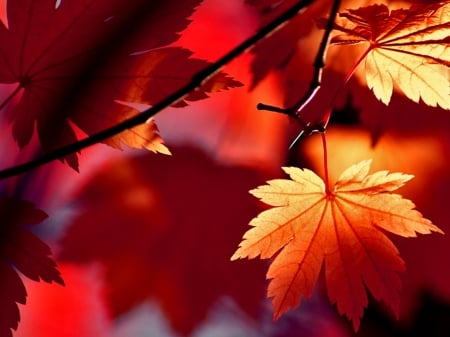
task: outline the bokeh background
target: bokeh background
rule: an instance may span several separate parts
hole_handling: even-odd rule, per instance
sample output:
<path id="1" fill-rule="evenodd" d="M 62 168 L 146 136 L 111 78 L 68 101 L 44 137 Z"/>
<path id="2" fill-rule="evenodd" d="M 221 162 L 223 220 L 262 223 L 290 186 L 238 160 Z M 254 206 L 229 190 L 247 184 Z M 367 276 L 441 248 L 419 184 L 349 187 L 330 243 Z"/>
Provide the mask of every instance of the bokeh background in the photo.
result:
<path id="1" fill-rule="evenodd" d="M 101 144 L 81 151 L 80 174 L 58 161 L 1 183 L 2 194 L 31 201 L 50 216 L 32 231 L 50 246 L 66 285 L 39 283 L 23 278 L 28 294 L 27 305 L 20 306 L 21 321 L 15 337 L 91 337 L 156 337 L 319 336 L 450 336 L 450 243 L 448 237 L 435 234 L 411 239 L 392 237 L 408 267 L 402 275 L 403 287 L 400 314 L 398 318 L 381 304 L 371 299 L 357 334 L 328 301 L 323 282 L 319 280 L 312 298 L 302 300 L 300 306 L 273 323 L 270 299 L 265 298 L 267 261 L 228 261 L 247 229 L 248 222 L 264 208 L 247 191 L 271 179 L 283 176 L 281 166 L 292 165 L 311 168 L 322 176 L 322 144 L 317 134 L 302 139 L 289 151 L 289 145 L 301 129 L 300 124 L 284 115 L 255 110 L 258 102 L 285 107 L 299 99 L 308 87 L 313 70 L 312 66 L 323 31 L 316 27 L 315 20 L 326 16 L 332 1 L 318 0 L 296 18 L 247 53 L 235 59 L 223 69 L 244 86 L 221 92 L 182 108 L 168 108 L 154 117 L 160 133 L 173 156 L 126 148 L 120 151 Z M 362 68 L 343 89 L 342 82 L 361 52 L 360 47 L 332 46 L 328 50 L 321 91 L 301 115 L 307 121 L 319 120 L 330 106 L 334 109 L 327 133 L 331 181 L 347 167 L 363 159 L 373 158 L 373 170 L 384 169 L 414 174 L 416 178 L 400 191 L 412 200 L 423 214 L 447 233 L 449 219 L 447 194 L 450 189 L 449 144 L 450 112 L 411 102 L 400 93 L 395 93 L 388 108 L 377 100 L 366 86 Z M 255 0 L 204 0 L 191 17 L 192 22 L 173 45 L 192 49 L 194 56 L 212 62 L 249 36 L 293 1 Z M 12 138 L 6 114 L 2 114 L 0 133 L 2 148 L 1 167 L 7 167 L 35 156 L 38 139 L 20 151 Z M 344 0 L 341 9 L 365 6 L 374 3 L 368 0 Z M 414 1 L 385 1 L 392 8 L 408 8 Z M 15 87 L 2 85 L 2 96 L 7 97 Z M 2 20 L 7 20 L 4 0 Z"/>

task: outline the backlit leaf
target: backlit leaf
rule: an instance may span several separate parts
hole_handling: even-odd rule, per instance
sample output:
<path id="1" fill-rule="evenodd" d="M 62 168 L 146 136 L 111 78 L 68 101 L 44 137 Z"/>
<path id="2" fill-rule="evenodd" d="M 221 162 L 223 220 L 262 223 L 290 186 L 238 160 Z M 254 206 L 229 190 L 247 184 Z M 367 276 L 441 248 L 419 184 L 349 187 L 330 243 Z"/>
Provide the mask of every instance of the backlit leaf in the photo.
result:
<path id="1" fill-rule="evenodd" d="M 273 208 L 266 210 L 249 223 L 254 227 L 245 233 L 245 237 L 231 259 L 260 257 L 264 259 L 274 258 L 266 277 L 271 279 L 268 290 L 268 296 L 273 297 L 274 315 L 275 319 L 291 308 L 298 306 L 302 297 L 310 297 L 323 264 L 325 268 L 325 275 L 328 295 L 332 303 L 336 303 L 339 312 L 353 321 L 354 329 L 358 329 L 363 310 L 368 304 L 366 289 L 377 299 L 386 303 L 397 313 L 401 283 L 398 272 L 403 271 L 405 267 L 397 249 L 382 230 L 406 237 L 415 237 L 416 233 L 427 234 L 442 231 L 416 211 L 412 202 L 396 194 L 389 193 L 404 185 L 413 176 L 400 173 L 390 173 L 384 171 L 368 174 L 371 161 L 365 161 L 350 167 L 341 174 L 332 191 L 327 191 L 324 181 L 312 171 L 293 167 L 283 168 L 292 180 L 276 179 L 250 192 Z"/>
<path id="2" fill-rule="evenodd" d="M 421 98 L 428 106 L 439 106 L 445 109 L 450 109 L 450 1 L 444 1 L 431 4 L 417 4 L 408 9 L 389 10 L 386 5 L 374 5 L 357 9 L 350 9 L 346 12 L 340 14 L 341 19 L 335 24 L 335 29 L 344 33 L 334 37 L 331 42 L 335 44 L 368 44 L 364 62 L 365 66 L 366 80 L 369 88 L 373 90 L 375 96 L 385 104 L 389 103 L 395 86 L 399 88 L 408 98 L 417 103 Z"/>

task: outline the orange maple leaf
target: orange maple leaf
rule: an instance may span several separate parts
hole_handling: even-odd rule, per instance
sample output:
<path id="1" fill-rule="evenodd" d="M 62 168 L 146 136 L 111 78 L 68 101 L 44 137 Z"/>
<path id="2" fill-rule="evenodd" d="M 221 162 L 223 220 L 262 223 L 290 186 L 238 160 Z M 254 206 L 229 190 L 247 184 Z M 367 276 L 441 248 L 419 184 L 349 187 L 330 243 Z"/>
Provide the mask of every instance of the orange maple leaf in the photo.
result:
<path id="1" fill-rule="evenodd" d="M 245 233 L 243 240 L 231 259 L 260 257 L 266 259 L 275 256 L 266 276 L 271 279 L 268 289 L 268 297 L 273 297 L 274 320 L 288 310 L 299 305 L 302 296 L 309 298 L 324 262 L 328 295 L 332 303 L 336 303 L 339 312 L 351 319 L 355 330 L 359 328 L 360 319 L 368 302 L 365 286 L 376 299 L 385 302 L 397 313 L 401 283 L 398 273 L 404 270 L 404 262 L 395 246 L 380 229 L 406 237 L 415 237 L 417 233 L 443 232 L 420 214 L 413 203 L 397 194 L 387 193 L 398 189 L 414 176 L 405 174 L 381 171 L 368 175 L 371 161 L 367 160 L 352 166 L 343 172 L 331 192 L 327 191 L 324 181 L 312 171 L 293 167 L 282 168 L 293 180 L 276 179 L 249 192 L 275 208 L 264 211 L 249 223 L 254 227 Z"/>
<path id="2" fill-rule="evenodd" d="M 387 105 L 390 101 L 394 87 L 398 87 L 408 98 L 417 103 L 422 99 L 424 103 L 430 106 L 439 106 L 445 109 L 450 109 L 450 1 L 443 1 L 431 4 L 412 5 L 409 9 L 390 10 L 384 5 L 373 5 L 341 13 L 340 17 L 344 18 L 336 22 L 334 29 L 346 33 L 335 36 L 330 42 L 334 44 L 353 44 L 368 43 L 369 47 L 360 59 L 365 61 L 365 71 L 368 87 L 373 90 L 376 97 Z"/>

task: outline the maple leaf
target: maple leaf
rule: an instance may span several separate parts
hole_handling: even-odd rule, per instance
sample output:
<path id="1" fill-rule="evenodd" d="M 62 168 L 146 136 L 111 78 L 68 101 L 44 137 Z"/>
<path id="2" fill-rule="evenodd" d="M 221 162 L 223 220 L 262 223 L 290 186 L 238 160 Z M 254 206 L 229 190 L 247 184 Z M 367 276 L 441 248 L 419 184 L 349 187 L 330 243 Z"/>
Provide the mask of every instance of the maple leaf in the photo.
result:
<path id="1" fill-rule="evenodd" d="M 107 168 L 100 171 L 81 190 L 78 199 L 82 210 L 72 221 L 62 241 L 59 261 L 80 264 L 100 262 L 104 270 L 105 284 L 105 294 L 110 312 L 115 316 L 121 315 L 150 298 L 158 302 L 174 330 L 187 335 L 203 320 L 214 303 L 223 296 L 230 296 L 248 315 L 257 316 L 264 293 L 264 265 L 251 265 L 246 261 L 237 265 L 229 263 L 229 257 L 240 237 L 240 223 L 247 221 L 259 207 L 245 191 L 254 183 L 259 180 L 255 170 L 218 165 L 197 149 L 174 147 L 174 157 L 142 155 L 138 157 L 111 162 Z M 184 174 L 179 174 L 181 166 Z M 110 212 L 112 206 L 116 211 Z"/>
<path id="2" fill-rule="evenodd" d="M 367 85 L 374 93 L 377 98 L 387 105 L 390 101 L 394 87 L 398 87 L 408 98 L 417 103 L 422 99 L 424 103 L 430 106 L 439 106 L 445 109 L 450 109 L 450 82 L 449 78 L 450 54 L 450 1 L 443 1 L 430 4 L 416 4 L 407 9 L 390 10 L 384 5 L 373 5 L 356 9 L 350 9 L 345 13 L 341 13 L 340 17 L 344 18 L 336 23 L 334 29 L 345 33 L 332 37 L 331 44 L 357 44 L 366 43 L 370 45 L 363 56 L 365 67 Z"/>
<path id="3" fill-rule="evenodd" d="M 0 336 L 12 336 L 11 329 L 17 330 L 20 315 L 17 303 L 25 304 L 27 293 L 23 283 L 15 268 L 32 280 L 37 281 L 43 280 L 48 283 L 54 282 L 65 285 L 55 264 L 49 257 L 51 253 L 50 248 L 31 232 L 23 226 L 35 225 L 45 219 L 47 216 L 43 211 L 36 209 L 32 203 L 26 201 L 6 198 L 0 198 L 0 212 L 2 219 L 0 234 L 1 242 L 0 247 L 0 305 L 2 309 L 0 317 Z"/>
<path id="4" fill-rule="evenodd" d="M 50 151 L 76 141 L 75 126 L 89 135 L 114 125 L 140 112 L 118 102 L 123 101 L 153 105 L 188 82 L 198 70 L 208 66 L 208 62 L 192 58 L 190 52 L 180 47 L 167 47 L 178 39 L 180 33 L 189 23 L 188 18 L 202 0 L 151 2 L 143 0 L 64 0 L 56 6 L 54 0 L 21 0 L 7 2 L 7 13 L 8 25 L 0 24 L 0 83 L 18 83 L 13 95 L 21 94 L 18 103 L 9 108 L 8 113 L 14 137 L 21 148 L 28 144 L 35 130 L 44 151 Z M 153 121 L 148 122 L 104 142 L 119 149 L 122 144 L 138 148 L 143 147 L 153 151 L 167 153 Z M 238 82 L 220 72 L 195 93 L 185 99 L 194 100 L 206 97 L 206 93 L 237 86 Z M 72 168 L 77 169 L 78 163 L 76 153 L 64 158 Z"/>
<path id="5" fill-rule="evenodd" d="M 381 171 L 368 175 L 371 161 L 367 160 L 350 167 L 341 174 L 332 191 L 328 192 L 322 179 L 310 170 L 291 167 L 283 168 L 292 180 L 276 179 L 250 192 L 267 204 L 276 207 L 265 211 L 249 223 L 253 228 L 246 232 L 232 259 L 260 257 L 266 259 L 275 256 L 266 276 L 271 279 L 268 290 L 268 296 L 273 298 L 275 320 L 288 309 L 298 306 L 301 296 L 310 297 L 322 266 L 324 263 L 327 289 L 330 301 L 337 304 L 338 311 L 351 319 L 355 330 L 359 327 L 360 319 L 368 302 L 365 286 L 378 299 L 388 304 L 397 313 L 401 282 L 397 272 L 404 271 L 404 262 L 395 246 L 380 229 L 406 237 L 414 237 L 418 233 L 443 232 L 415 210 L 412 202 L 396 194 L 388 193 L 397 189 L 411 179 L 411 175 Z"/>

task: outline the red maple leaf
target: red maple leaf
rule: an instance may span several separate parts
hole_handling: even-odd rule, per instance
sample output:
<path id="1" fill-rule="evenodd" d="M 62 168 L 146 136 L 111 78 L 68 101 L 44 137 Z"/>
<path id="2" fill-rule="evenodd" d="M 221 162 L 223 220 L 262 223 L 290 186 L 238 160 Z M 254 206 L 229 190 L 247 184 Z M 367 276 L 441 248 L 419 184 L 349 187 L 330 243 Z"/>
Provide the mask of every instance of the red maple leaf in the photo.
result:
<path id="1" fill-rule="evenodd" d="M 262 264 L 254 264 L 242 261 L 235 265 L 229 262 L 229 257 L 240 237 L 242 225 L 258 210 L 258 206 L 246 192 L 253 182 L 260 181 L 253 170 L 221 166 L 215 163 L 199 151 L 187 148 L 174 151 L 173 157 L 147 155 L 113 162 L 92 179 L 82 190 L 78 200 L 82 207 L 79 215 L 74 219 L 61 243 L 62 249 L 60 260 L 64 262 L 87 263 L 99 260 L 105 268 L 105 291 L 110 309 L 114 316 L 124 313 L 147 299 L 154 298 L 160 305 L 174 329 L 186 334 L 203 321 L 212 305 L 223 296 L 231 296 L 240 307 L 253 316 L 257 316 L 264 293 L 264 268 Z"/>
<path id="2" fill-rule="evenodd" d="M 13 135 L 21 148 L 29 143 L 35 128 L 44 152 L 77 140 L 72 123 L 86 133 L 91 134 L 111 126 L 137 113 L 137 111 L 117 101 L 130 101 L 152 105 L 188 82 L 197 71 L 208 65 L 205 61 L 191 58 L 190 52 L 180 47 L 165 48 L 176 40 L 189 22 L 188 18 L 201 0 L 152 2 L 141 0 L 115 0 L 85 1 L 71 0 L 63 1 L 56 8 L 53 0 L 22 0 L 7 2 L 8 27 L 0 24 L 0 83 L 18 83 L 14 95 L 21 93 L 19 102 L 8 111 L 10 121 L 13 125 Z M 156 152 L 166 152 L 152 120 L 104 142 L 118 148 L 122 143 L 135 148 L 145 147 Z M 206 93 L 241 85 L 220 72 L 205 86 L 185 99 L 194 100 L 206 97 Z M 64 158 L 75 170 L 78 166 L 76 153 Z"/>
<path id="3" fill-rule="evenodd" d="M 0 336 L 12 336 L 11 329 L 17 329 L 20 319 L 20 315 L 17 303 L 26 304 L 27 293 L 22 281 L 17 273 L 16 269 L 32 280 L 37 281 L 41 280 L 50 283 L 54 282 L 65 285 L 55 264 L 49 257 L 51 253 L 50 248 L 25 227 L 22 226 L 34 225 L 44 220 L 47 216 L 44 212 L 34 207 L 30 202 L 19 200 L 4 198 L 0 198 L 0 213 L 2 220 L 0 234 L 1 241 L 0 276 L 0 305 L 2 309 L 0 316 Z"/>

